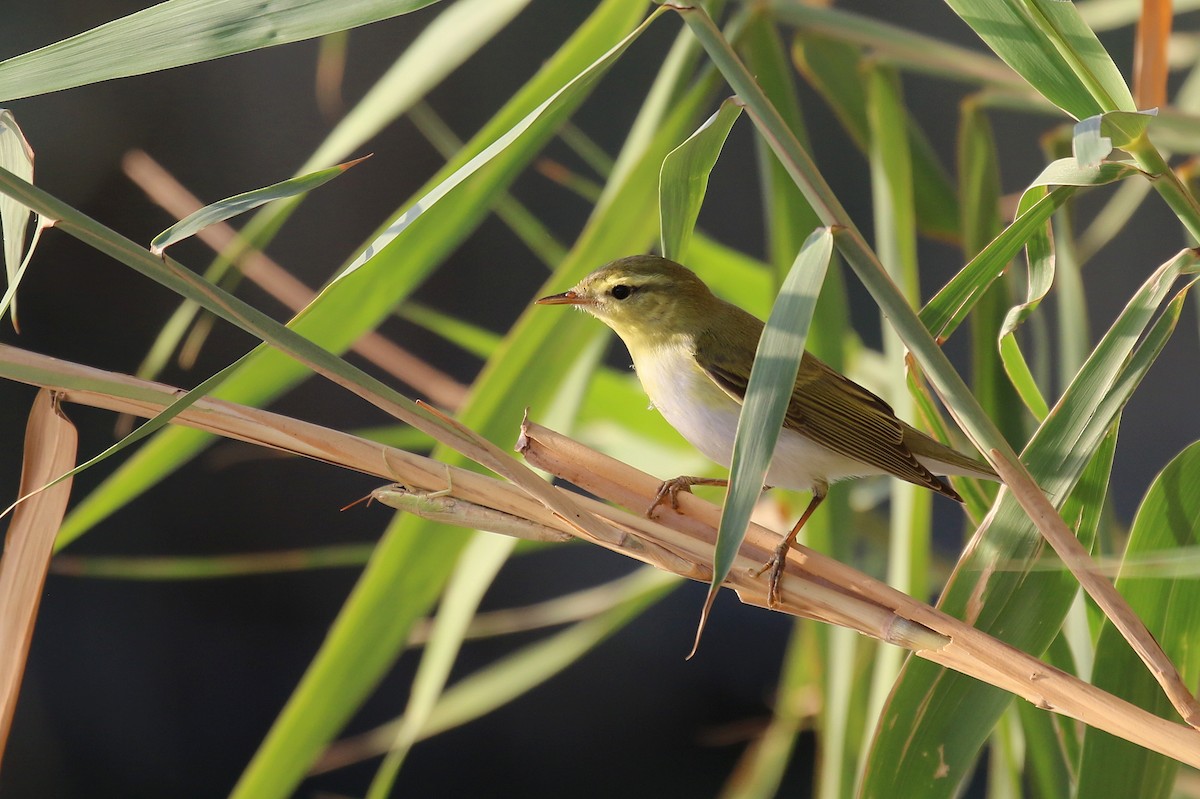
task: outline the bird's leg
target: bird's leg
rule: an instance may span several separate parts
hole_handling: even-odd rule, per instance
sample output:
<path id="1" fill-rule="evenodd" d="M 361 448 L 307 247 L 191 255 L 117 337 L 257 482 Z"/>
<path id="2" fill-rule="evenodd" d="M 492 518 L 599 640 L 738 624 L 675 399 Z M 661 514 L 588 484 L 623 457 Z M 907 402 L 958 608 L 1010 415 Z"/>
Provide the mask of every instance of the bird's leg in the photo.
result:
<path id="1" fill-rule="evenodd" d="M 768 607 L 773 607 L 778 604 L 780 594 L 778 585 L 786 562 L 787 552 L 795 541 L 798 534 L 808 519 L 825 497 L 827 489 L 823 486 L 816 486 L 813 490 L 812 498 L 808 506 L 790 532 L 777 546 L 771 558 L 758 569 L 752 571 L 753 576 L 757 577 L 769 570 L 767 600 Z"/>
<path id="2" fill-rule="evenodd" d="M 654 511 L 669 497 L 672 509 L 679 510 L 677 495 L 680 491 L 690 491 L 690 487 L 694 485 L 728 486 L 728 479 L 698 477 L 694 476 L 682 476 L 662 482 L 654 500 L 644 514 L 649 518 L 653 518 Z"/>

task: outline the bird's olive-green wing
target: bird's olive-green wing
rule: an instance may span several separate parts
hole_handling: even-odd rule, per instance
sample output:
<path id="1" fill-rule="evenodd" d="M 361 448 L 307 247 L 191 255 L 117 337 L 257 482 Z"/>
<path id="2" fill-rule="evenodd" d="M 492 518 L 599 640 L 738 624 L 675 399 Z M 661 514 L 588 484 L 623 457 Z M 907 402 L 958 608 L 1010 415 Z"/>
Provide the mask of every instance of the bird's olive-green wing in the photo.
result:
<path id="1" fill-rule="evenodd" d="M 957 499 L 958 495 L 945 483 L 919 462 L 904 442 L 906 427 L 882 399 L 835 371 L 813 356 L 805 352 L 785 418 L 784 425 L 841 454 L 908 481 Z M 696 357 L 705 372 L 732 397 L 740 402 L 744 400 L 749 377 L 750 358 L 721 357 L 720 352 L 729 352 L 728 348 L 698 346 Z"/>

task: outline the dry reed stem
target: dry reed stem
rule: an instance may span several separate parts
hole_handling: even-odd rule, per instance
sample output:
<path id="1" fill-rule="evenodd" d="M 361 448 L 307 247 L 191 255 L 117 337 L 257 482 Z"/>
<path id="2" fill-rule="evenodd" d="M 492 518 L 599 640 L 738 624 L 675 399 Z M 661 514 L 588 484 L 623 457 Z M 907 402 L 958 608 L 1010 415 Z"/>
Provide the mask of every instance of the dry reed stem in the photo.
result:
<path id="1" fill-rule="evenodd" d="M 1006 485 L 1065 564 L 1150 671 L 1182 718 L 1192 727 L 1200 726 L 1200 706 L 1190 692 L 1178 671 L 1156 640 L 1110 580 L 1097 573 L 1095 563 L 1047 498 L 1029 479 L 1021 479 L 1021 474 L 996 450 L 991 450 L 991 460 Z"/>
<path id="2" fill-rule="evenodd" d="M 917 655 L 1009 691 L 1045 709 L 1055 711 L 1195 767 L 1200 767 L 1200 732 L 1156 716 L 1088 684 L 837 561 L 801 547 L 791 550 L 782 580 L 783 602 L 776 610 L 842 625 L 879 639 L 915 650 Z M 666 511 L 658 521 L 573 494 L 574 504 L 594 522 L 586 533 L 576 521 L 567 522 L 519 488 L 499 480 L 302 421 L 217 400 L 203 399 L 171 421 L 232 438 L 297 454 L 399 482 L 419 491 L 437 492 L 451 487 L 453 496 L 583 538 L 651 565 L 702 582 L 708 582 L 720 508 L 692 495 L 680 494 L 680 512 Z M 40 356 L 0 344 L 0 377 L 54 388 L 65 400 L 145 416 L 152 416 L 177 397 L 178 389 Z M 531 463 L 605 499 L 634 508 L 646 508 L 661 481 L 536 424 L 526 423 L 521 430 L 520 449 Z M 752 524 L 727 583 L 745 603 L 766 607 L 765 581 L 749 574 L 774 547 L 780 534 Z"/>
<path id="3" fill-rule="evenodd" d="M 906 645 L 904 639 L 914 627 L 945 638 L 945 645 L 938 647 L 909 646 L 917 655 L 1016 694 L 1039 707 L 1065 715 L 1188 764 L 1200 765 L 1200 732 L 1156 716 L 1076 678 L 841 563 L 801 546 L 791 549 L 781 585 L 784 612 L 830 620 L 888 642 Z M 535 466 L 563 478 L 602 498 L 642 508 L 653 498 L 661 481 L 549 430 L 527 423 L 522 434 L 526 456 Z M 659 542 L 710 566 L 721 509 L 695 496 L 680 494 L 680 513 L 666 512 L 660 521 L 674 529 L 683 517 L 706 528 L 706 533 L 687 532 L 685 541 L 674 535 Z M 743 602 L 765 607 L 765 581 L 749 576 L 746 567 L 760 564 L 782 534 L 752 524 L 726 586 L 733 588 Z M 818 581 L 851 600 L 877 605 L 882 613 L 894 614 L 894 622 L 877 630 L 851 623 L 834 608 L 807 605 L 813 598 L 802 591 L 808 581 Z"/>

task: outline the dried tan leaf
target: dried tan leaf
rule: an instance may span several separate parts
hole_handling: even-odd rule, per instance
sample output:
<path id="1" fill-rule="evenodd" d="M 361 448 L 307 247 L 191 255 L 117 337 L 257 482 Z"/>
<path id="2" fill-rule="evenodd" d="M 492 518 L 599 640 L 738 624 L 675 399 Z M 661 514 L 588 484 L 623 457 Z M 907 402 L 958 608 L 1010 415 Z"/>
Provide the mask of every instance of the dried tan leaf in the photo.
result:
<path id="1" fill-rule="evenodd" d="M 72 481 L 68 479 L 43 491 L 38 490 L 74 467 L 77 448 L 76 429 L 59 409 L 56 394 L 43 388 L 35 399 L 27 426 L 20 496 L 32 495 L 15 508 L 7 533 L 0 568 L 0 676 L 0 758 L 3 753 L 10 729 L 54 541 L 66 509 Z"/>

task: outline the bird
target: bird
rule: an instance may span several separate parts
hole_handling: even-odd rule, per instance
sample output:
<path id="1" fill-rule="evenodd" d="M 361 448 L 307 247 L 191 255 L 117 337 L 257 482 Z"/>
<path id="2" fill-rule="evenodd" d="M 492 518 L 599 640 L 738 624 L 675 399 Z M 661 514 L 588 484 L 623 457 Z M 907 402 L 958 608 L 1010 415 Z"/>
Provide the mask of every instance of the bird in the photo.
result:
<path id="1" fill-rule="evenodd" d="M 729 467 L 739 416 L 764 322 L 741 308 L 716 296 L 693 271 L 664 257 L 648 254 L 623 257 L 595 270 L 568 291 L 535 300 L 537 305 L 570 305 L 603 321 L 621 338 L 631 355 L 636 374 L 653 407 L 697 450 L 722 466 Z M 939 474 L 999 480 L 989 465 L 941 443 L 899 419 L 885 401 L 805 351 L 801 362 L 781 430 L 766 477 L 766 485 L 811 492 L 811 503 L 756 576 L 768 571 L 767 605 L 778 605 L 780 580 L 787 553 L 801 529 L 825 497 L 831 482 L 886 473 L 962 503 L 962 498 Z M 665 481 L 645 515 L 650 516 L 668 499 L 677 510 L 677 493 L 694 485 L 728 486 L 728 479 L 683 476 Z"/>

